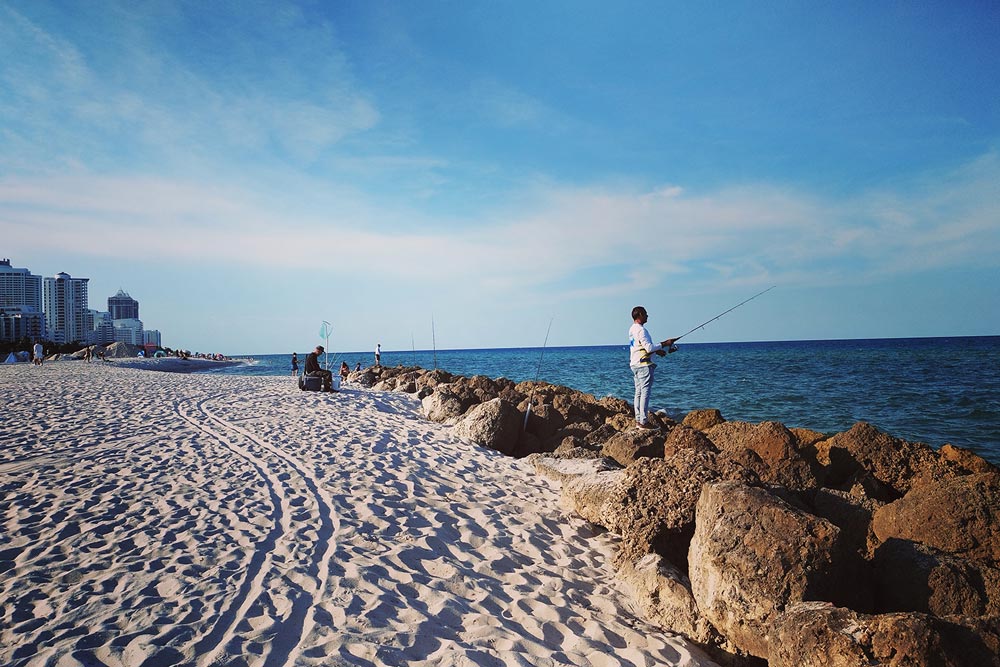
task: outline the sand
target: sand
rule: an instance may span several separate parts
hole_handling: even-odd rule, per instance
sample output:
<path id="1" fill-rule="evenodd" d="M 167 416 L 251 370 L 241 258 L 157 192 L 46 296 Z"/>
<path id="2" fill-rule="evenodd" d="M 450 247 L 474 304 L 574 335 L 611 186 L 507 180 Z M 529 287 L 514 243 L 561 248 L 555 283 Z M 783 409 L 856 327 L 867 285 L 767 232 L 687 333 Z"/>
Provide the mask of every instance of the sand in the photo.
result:
<path id="1" fill-rule="evenodd" d="M 596 534 L 584 521 L 559 513 L 557 492 L 523 463 L 452 439 L 449 427 L 422 420 L 415 400 L 405 395 L 354 389 L 331 395 L 298 391 L 293 378 L 165 373 L 102 363 L 59 362 L 0 366 L 0 522 L 0 664 L 21 666 L 296 665 L 714 665 L 696 646 L 642 622 L 614 581 L 610 565 L 614 536 Z"/>

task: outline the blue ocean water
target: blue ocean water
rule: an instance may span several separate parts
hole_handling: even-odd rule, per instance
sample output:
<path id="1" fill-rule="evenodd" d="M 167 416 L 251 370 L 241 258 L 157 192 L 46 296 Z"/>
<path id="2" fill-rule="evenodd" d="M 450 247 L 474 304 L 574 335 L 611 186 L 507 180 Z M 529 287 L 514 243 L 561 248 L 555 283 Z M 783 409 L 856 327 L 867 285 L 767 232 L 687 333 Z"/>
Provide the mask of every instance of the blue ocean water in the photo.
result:
<path id="1" fill-rule="evenodd" d="M 695 408 L 719 408 L 728 420 L 762 421 L 770 419 L 827 433 L 845 430 L 858 421 L 868 421 L 892 435 L 938 447 L 946 443 L 971 448 L 997 464 L 1000 457 L 1000 336 L 981 337 L 681 344 L 678 352 L 658 360 L 650 407 L 678 417 Z M 634 390 L 625 345 L 608 346 L 537 348 L 382 352 L 383 365 L 417 365 L 428 368 L 439 367 L 457 374 L 505 377 L 518 381 L 536 378 L 602 396 L 611 395 L 631 401 Z M 253 363 L 222 369 L 222 373 L 273 375 L 290 374 L 290 354 L 256 356 Z M 331 362 L 368 365 L 374 362 L 372 352 L 331 354 Z"/>

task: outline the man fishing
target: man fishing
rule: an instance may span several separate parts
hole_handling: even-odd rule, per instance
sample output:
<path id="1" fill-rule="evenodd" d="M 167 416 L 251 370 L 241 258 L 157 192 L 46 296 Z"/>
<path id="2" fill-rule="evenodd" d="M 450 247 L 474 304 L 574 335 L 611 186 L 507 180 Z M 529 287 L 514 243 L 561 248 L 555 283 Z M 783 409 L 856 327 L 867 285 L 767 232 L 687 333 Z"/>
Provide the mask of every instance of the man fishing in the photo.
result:
<path id="1" fill-rule="evenodd" d="M 643 306 L 636 306 L 632 311 L 633 323 L 629 331 L 630 367 L 634 377 L 635 388 L 634 405 L 636 426 L 643 429 L 655 429 L 656 427 L 648 423 L 648 409 L 650 394 L 654 379 L 655 364 L 650 360 L 653 354 L 663 355 L 676 350 L 673 346 L 677 339 L 668 339 L 654 345 L 645 325 L 649 318 L 647 312 Z"/>

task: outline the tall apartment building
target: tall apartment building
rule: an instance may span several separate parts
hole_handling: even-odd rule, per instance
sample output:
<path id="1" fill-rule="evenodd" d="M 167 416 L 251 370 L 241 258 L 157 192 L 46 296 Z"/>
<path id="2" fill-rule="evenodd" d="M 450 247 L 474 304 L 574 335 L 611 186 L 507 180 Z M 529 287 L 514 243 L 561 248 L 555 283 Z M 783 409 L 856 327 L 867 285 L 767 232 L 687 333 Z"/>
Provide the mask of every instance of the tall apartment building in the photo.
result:
<path id="1" fill-rule="evenodd" d="M 139 302 L 131 297 L 120 288 L 115 295 L 108 298 L 108 311 L 111 315 L 111 320 L 139 319 Z"/>
<path id="2" fill-rule="evenodd" d="M 142 321 L 134 318 L 113 319 L 115 336 L 115 341 L 141 346 L 145 343 L 143 334 L 144 330 Z"/>
<path id="3" fill-rule="evenodd" d="M 152 345 L 158 347 L 162 347 L 161 340 L 161 334 L 159 330 L 144 330 L 143 333 L 144 345 Z"/>
<path id="4" fill-rule="evenodd" d="M 109 312 L 103 312 L 95 310 L 90 310 L 90 315 L 93 321 L 92 328 L 88 342 L 92 344 L 102 345 L 115 342 L 115 328 Z"/>
<path id="5" fill-rule="evenodd" d="M 78 341 L 87 341 L 93 328 L 92 320 L 88 307 L 88 278 L 72 278 L 68 273 L 60 273 L 53 277 L 45 277 L 43 281 L 43 308 L 48 339 L 56 343 L 68 343 Z"/>
<path id="6" fill-rule="evenodd" d="M 43 294 L 42 277 L 31 273 L 27 268 L 12 268 L 10 259 L 2 259 L 0 263 L 0 341 L 12 342 L 25 338 L 39 339 L 45 336 L 45 324 L 42 311 Z"/>

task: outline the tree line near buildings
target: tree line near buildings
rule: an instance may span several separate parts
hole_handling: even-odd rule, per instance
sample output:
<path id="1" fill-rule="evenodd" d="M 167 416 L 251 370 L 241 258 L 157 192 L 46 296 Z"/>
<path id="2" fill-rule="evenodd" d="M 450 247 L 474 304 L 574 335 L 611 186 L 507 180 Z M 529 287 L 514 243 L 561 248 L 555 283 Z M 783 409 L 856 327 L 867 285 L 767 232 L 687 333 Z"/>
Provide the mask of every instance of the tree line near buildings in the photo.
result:
<path id="1" fill-rule="evenodd" d="M 91 346 L 84 342 L 78 341 L 67 343 L 58 343 L 42 339 L 37 341 L 42 344 L 45 357 L 55 354 L 72 354 Z M 5 357 L 12 352 L 26 352 L 30 354 L 37 339 L 23 337 L 17 341 L 11 342 L 0 342 L 0 357 Z M 155 351 L 162 351 L 168 355 L 172 355 L 176 352 L 169 348 L 158 347 Z M 104 345 L 97 345 L 101 349 Z"/>

